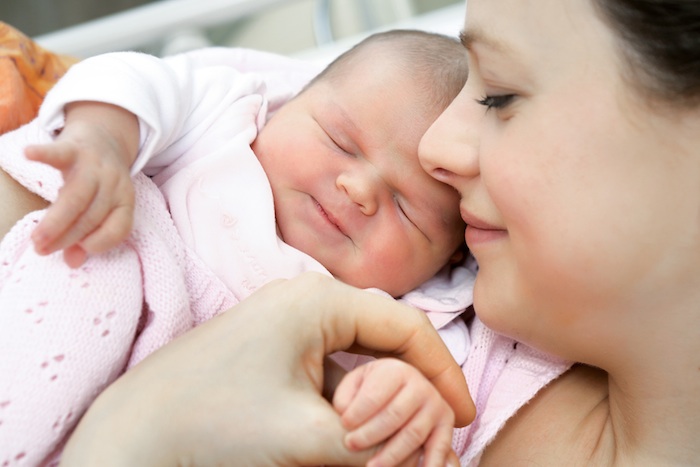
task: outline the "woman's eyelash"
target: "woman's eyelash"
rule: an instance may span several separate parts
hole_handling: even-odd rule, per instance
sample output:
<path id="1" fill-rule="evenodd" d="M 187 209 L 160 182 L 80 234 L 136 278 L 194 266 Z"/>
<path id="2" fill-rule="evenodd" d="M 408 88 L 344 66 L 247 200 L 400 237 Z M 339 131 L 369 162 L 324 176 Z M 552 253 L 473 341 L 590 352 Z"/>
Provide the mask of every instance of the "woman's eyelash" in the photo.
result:
<path id="1" fill-rule="evenodd" d="M 477 99 L 476 102 L 481 105 L 487 107 L 487 110 L 494 108 L 499 109 L 506 107 L 514 99 L 515 95 L 513 94 L 504 94 L 506 95 L 485 96 L 481 99 Z"/>

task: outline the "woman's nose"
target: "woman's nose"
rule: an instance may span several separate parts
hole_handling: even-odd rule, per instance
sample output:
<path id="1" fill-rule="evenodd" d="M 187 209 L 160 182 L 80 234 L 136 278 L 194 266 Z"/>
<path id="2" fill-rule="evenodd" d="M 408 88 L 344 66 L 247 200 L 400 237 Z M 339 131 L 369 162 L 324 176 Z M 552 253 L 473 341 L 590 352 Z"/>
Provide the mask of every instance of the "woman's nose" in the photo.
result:
<path id="1" fill-rule="evenodd" d="M 457 189 L 460 181 L 479 176 L 479 131 L 484 112 L 482 107 L 469 98 L 464 89 L 431 126 L 421 139 L 418 153 L 421 165 L 426 172 L 438 180 L 451 185 Z"/>
<path id="2" fill-rule="evenodd" d="M 339 174 L 336 179 L 336 186 L 345 192 L 350 200 L 357 205 L 362 213 L 367 216 L 374 215 L 377 211 L 379 206 L 382 187 L 385 183 L 379 175 L 368 168 L 364 168 L 365 170 L 360 169 L 344 171 Z"/>

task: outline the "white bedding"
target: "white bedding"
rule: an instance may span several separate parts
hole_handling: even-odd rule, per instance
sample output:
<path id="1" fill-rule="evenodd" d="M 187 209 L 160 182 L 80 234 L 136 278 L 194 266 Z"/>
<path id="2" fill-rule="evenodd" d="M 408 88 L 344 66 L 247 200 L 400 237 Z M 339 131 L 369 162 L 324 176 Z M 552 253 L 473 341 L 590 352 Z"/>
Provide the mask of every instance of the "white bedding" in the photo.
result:
<path id="1" fill-rule="evenodd" d="M 319 63 L 325 64 L 363 38 L 374 32 L 390 29 L 419 29 L 457 37 L 463 27 L 466 7 L 466 2 L 459 3 L 441 8 L 421 15 L 374 30 L 336 41 L 332 44 L 302 51 L 293 55 L 298 58 L 307 59 Z"/>

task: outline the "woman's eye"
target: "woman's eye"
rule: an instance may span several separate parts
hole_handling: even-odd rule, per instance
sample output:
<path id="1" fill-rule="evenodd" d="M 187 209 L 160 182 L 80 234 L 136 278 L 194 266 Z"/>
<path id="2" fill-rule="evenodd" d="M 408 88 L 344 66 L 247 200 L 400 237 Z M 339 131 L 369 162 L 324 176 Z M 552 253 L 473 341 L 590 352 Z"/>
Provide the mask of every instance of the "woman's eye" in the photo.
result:
<path id="1" fill-rule="evenodd" d="M 515 94 L 504 94 L 506 95 L 485 96 L 481 99 L 477 99 L 476 102 L 481 105 L 487 107 L 487 111 L 493 108 L 498 109 L 503 108 L 510 104 L 515 97 Z"/>

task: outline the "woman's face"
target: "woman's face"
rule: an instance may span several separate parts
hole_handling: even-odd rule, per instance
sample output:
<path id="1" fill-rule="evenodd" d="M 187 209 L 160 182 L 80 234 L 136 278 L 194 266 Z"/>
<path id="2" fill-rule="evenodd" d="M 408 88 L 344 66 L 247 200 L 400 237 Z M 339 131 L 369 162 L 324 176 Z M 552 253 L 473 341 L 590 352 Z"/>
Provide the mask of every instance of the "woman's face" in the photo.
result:
<path id="1" fill-rule="evenodd" d="M 690 277 L 698 277 L 700 194 L 699 142 L 686 117 L 673 110 L 651 112 L 624 77 L 615 39 L 589 3 L 581 0 L 469 0 L 463 41 L 470 58 L 470 76 L 464 90 L 424 136 L 419 152 L 424 168 L 435 177 L 454 186 L 462 196 L 461 211 L 468 226 L 465 237 L 480 266 L 475 292 L 475 309 L 486 324 L 506 334 L 568 358 L 597 363 L 610 349 L 607 344 L 625 345 L 625 329 L 635 328 L 642 315 L 664 318 L 658 303 L 668 304 Z M 695 111 L 693 125 L 700 121 Z"/>

